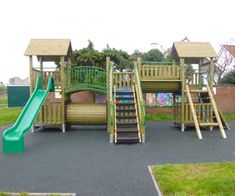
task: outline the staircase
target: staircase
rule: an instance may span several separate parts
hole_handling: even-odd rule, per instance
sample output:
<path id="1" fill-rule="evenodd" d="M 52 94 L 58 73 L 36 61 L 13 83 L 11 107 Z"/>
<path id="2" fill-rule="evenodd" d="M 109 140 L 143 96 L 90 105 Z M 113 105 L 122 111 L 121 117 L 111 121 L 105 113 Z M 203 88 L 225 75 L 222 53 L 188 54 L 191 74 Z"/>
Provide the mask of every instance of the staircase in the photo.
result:
<path id="1" fill-rule="evenodd" d="M 202 138 L 200 127 L 210 127 L 211 130 L 213 126 L 214 127 L 219 127 L 220 132 L 223 138 L 227 138 L 224 130 L 224 124 L 227 128 L 228 126 L 221 112 L 218 110 L 218 106 L 217 106 L 212 93 L 209 86 L 207 85 L 205 90 L 193 89 L 190 90 L 188 85 L 186 85 L 186 92 L 192 115 L 193 120 L 196 130 L 199 139 L 203 139 Z M 192 98 L 196 98 L 195 93 L 198 97 L 196 101 Z"/>
<path id="2" fill-rule="evenodd" d="M 115 133 L 115 143 L 125 143 L 129 144 L 134 143 L 140 143 L 141 141 L 139 122 L 137 112 L 137 104 L 136 99 L 135 92 L 134 88 L 128 89 L 115 89 L 114 87 L 114 101 L 115 123 L 115 129 L 114 127 Z"/>

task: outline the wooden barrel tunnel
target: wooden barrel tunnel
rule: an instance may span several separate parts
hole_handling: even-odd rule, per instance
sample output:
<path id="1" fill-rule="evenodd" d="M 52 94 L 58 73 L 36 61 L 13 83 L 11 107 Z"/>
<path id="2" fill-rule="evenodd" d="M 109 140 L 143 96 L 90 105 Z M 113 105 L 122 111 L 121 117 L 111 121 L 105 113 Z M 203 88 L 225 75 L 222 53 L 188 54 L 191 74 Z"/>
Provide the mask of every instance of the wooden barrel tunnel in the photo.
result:
<path id="1" fill-rule="evenodd" d="M 105 125 L 107 124 L 106 105 L 104 104 L 80 104 L 70 103 L 72 104 L 68 104 L 66 108 L 66 113 L 67 123 L 73 125 Z"/>

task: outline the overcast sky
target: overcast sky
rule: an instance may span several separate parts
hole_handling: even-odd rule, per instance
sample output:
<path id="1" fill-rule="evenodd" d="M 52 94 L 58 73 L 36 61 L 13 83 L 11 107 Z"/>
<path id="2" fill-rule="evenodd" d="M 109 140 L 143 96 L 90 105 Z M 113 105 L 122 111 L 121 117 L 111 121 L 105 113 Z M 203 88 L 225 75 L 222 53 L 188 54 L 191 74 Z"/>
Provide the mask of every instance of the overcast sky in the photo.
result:
<path id="1" fill-rule="evenodd" d="M 90 39 L 94 44 L 96 49 L 101 50 L 108 44 L 112 47 L 125 50 L 130 53 L 137 49 L 141 51 L 147 51 L 152 48 L 151 43 L 158 43 L 165 48 L 171 47 L 173 41 L 179 41 L 186 36 L 192 41 L 210 41 L 217 50 L 220 43 L 229 42 L 234 42 L 235 34 L 235 24 L 234 20 L 235 4 L 234 0 L 174 0 L 118 0 L 114 1 L 110 0 L 41 0 L 2 0 L 0 3 L 0 54 L 1 59 L 0 64 L 0 81 L 7 83 L 10 77 L 18 76 L 22 78 L 28 77 L 28 59 L 23 55 L 28 44 L 31 38 L 71 38 L 73 49 L 79 49 L 87 46 L 87 40 Z"/>

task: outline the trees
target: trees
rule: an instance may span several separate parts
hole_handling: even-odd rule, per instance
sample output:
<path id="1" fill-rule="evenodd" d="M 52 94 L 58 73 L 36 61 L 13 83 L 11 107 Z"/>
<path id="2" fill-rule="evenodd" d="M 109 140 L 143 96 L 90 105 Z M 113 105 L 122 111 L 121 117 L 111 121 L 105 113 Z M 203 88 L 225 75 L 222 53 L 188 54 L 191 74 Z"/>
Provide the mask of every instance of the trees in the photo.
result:
<path id="1" fill-rule="evenodd" d="M 72 56 L 72 60 L 74 65 L 77 66 L 98 66 L 105 67 L 106 57 L 109 56 L 110 58 L 114 63 L 115 67 L 121 71 L 124 69 L 133 68 L 134 63 L 132 62 L 136 61 L 137 57 L 141 57 L 143 61 L 165 61 L 164 55 L 161 51 L 157 49 L 153 49 L 147 52 L 143 53 L 139 52 L 141 51 L 136 50 L 130 55 L 125 51 L 112 48 L 108 45 L 105 49 L 100 52 L 99 51 L 94 49 L 94 45 L 92 41 L 88 40 L 88 46 L 85 48 L 78 50 L 73 51 Z"/>
<path id="2" fill-rule="evenodd" d="M 219 84 L 221 80 L 223 75 L 227 72 L 228 69 L 232 67 L 233 64 L 234 66 L 235 58 L 235 47 L 234 45 L 224 44 L 226 45 L 222 45 L 220 50 L 218 54 L 218 58 L 216 64 L 216 65 L 218 68 L 217 72 L 218 74 L 218 82 Z"/>
<path id="3" fill-rule="evenodd" d="M 221 79 L 220 83 L 223 84 L 235 84 L 235 69 L 232 70 L 224 75 L 225 76 Z"/>
<path id="4" fill-rule="evenodd" d="M 145 53 L 143 53 L 142 57 L 143 61 L 163 61 L 165 60 L 164 57 L 163 53 L 157 49 L 151 49 L 151 50 Z"/>
<path id="5" fill-rule="evenodd" d="M 98 51 L 94 49 L 94 45 L 89 39 L 88 41 L 88 45 L 87 47 L 80 50 L 77 50 L 73 51 L 72 55 L 73 63 L 76 66 L 105 66 L 105 63 L 103 62 L 103 58 L 101 53 Z"/>
<path id="6" fill-rule="evenodd" d="M 107 56 L 109 56 L 114 63 L 117 69 L 120 69 L 121 71 L 126 68 L 132 68 L 133 66 L 133 62 L 129 59 L 130 55 L 126 52 L 122 50 L 117 50 L 114 48 L 110 49 L 112 48 L 107 48 L 102 51 L 103 58 L 104 62 Z"/>

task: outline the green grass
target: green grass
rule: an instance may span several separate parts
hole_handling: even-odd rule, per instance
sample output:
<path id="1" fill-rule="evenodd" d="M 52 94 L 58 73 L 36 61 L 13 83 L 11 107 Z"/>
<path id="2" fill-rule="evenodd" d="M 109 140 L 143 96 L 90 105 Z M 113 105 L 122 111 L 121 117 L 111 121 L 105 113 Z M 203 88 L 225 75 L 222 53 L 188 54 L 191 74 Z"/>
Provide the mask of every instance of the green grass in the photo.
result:
<path id="1" fill-rule="evenodd" d="M 22 109 L 23 108 L 0 108 L 0 127 L 11 123 L 15 122 L 19 115 Z"/>
<path id="2" fill-rule="evenodd" d="M 146 118 L 145 116 L 146 121 L 172 121 L 173 119 L 173 115 L 169 114 L 146 114 Z"/>
<path id="3" fill-rule="evenodd" d="M 7 105 L 7 98 L 5 96 L 4 98 L 0 98 L 0 105 Z"/>
<path id="4" fill-rule="evenodd" d="M 157 165 L 152 168 L 153 174 L 158 184 L 163 195 L 167 196 L 170 195 L 178 195 L 182 196 L 191 195 L 191 196 L 198 195 L 229 196 L 235 195 L 235 162 L 225 162 L 223 163 L 190 164 L 164 165 Z"/>
<path id="5" fill-rule="evenodd" d="M 224 114 L 225 119 L 228 120 L 233 120 L 234 122 L 235 118 L 235 114 Z"/>

